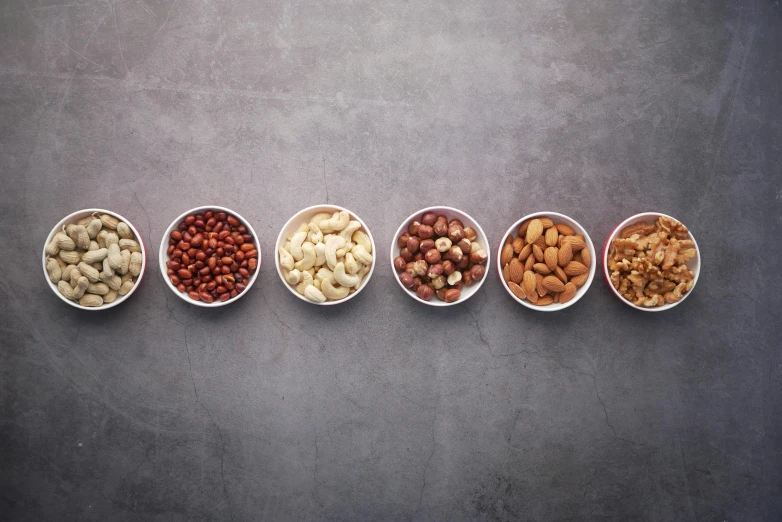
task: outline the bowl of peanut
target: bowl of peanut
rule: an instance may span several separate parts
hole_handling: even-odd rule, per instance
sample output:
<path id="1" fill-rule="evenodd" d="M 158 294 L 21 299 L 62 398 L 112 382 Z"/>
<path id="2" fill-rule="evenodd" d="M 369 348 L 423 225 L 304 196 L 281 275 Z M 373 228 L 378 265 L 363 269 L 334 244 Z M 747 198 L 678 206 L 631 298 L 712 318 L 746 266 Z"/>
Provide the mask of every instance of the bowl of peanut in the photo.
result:
<path id="1" fill-rule="evenodd" d="M 394 276 L 402 289 L 411 297 L 425 304 L 438 307 L 449 306 L 463 302 L 476 293 L 483 283 L 490 266 L 487 236 L 475 220 L 465 212 L 454 208 L 434 206 L 417 211 L 404 220 L 395 234 L 390 251 L 391 264 Z"/>
<path id="2" fill-rule="evenodd" d="M 686 226 L 671 216 L 654 212 L 649 212 L 634 215 L 619 224 L 609 236 L 604 247 L 602 255 L 604 277 L 613 294 L 627 305 L 646 312 L 655 312 L 667 310 L 683 302 L 690 294 L 698 279 L 700 268 L 700 253 L 694 238 Z"/>
<path id="3" fill-rule="evenodd" d="M 518 302 L 529 308 L 540 311 L 559 311 L 576 303 L 587 291 L 593 280 L 595 272 L 595 252 L 593 244 L 585 229 L 572 218 L 556 212 L 540 212 L 523 217 L 508 229 L 498 249 L 498 273 L 508 294 Z"/>
<path id="4" fill-rule="evenodd" d="M 117 213 L 102 209 L 83 209 L 66 216 L 54 227 L 47 237 L 43 252 L 43 270 L 50 288 L 60 299 L 77 308 L 87 310 L 103 310 L 117 306 L 133 294 L 141 281 L 146 267 L 144 244 L 136 228 L 126 219 Z"/>
<path id="5" fill-rule="evenodd" d="M 276 242 L 275 263 L 280 278 L 291 293 L 305 302 L 318 305 L 333 305 L 346 302 L 356 296 L 368 283 L 373 273 L 375 262 L 375 243 L 367 226 L 357 215 L 342 207 L 334 205 L 317 205 L 303 209 L 290 218 L 280 231 Z"/>
<path id="6" fill-rule="evenodd" d="M 186 211 L 174 220 L 163 235 L 159 252 L 159 266 L 168 287 L 180 298 L 191 304 L 203 307 L 218 307 L 234 302 L 248 291 L 257 278 L 261 261 L 261 252 L 257 235 L 248 221 L 233 210 L 217 206 L 202 206 Z"/>

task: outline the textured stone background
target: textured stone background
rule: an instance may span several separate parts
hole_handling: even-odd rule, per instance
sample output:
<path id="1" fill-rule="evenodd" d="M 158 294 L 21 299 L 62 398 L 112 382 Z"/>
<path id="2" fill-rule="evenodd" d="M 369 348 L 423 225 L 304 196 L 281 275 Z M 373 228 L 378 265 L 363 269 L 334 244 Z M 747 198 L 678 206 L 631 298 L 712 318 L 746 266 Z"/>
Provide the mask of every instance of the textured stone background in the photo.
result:
<path id="1" fill-rule="evenodd" d="M 782 188 L 782 9 L 777 1 L 724 2 L 539 0 L 535 2 L 162 0 L 8 0 L 0 8 L 0 245 L 0 344 L 0 518 L 7 520 L 412 520 L 781 520 L 782 512 L 782 362 L 780 355 Z M 493 272 L 480 293 L 459 307 L 432 311 L 404 295 L 393 280 L 385 252 L 400 221 L 417 208 L 446 203 L 472 213 L 496 244 L 511 222 L 532 211 L 559 210 L 584 223 L 599 249 L 610 229 L 630 214 L 651 209 L 670 213 L 691 226 L 705 259 L 700 281 L 692 297 L 672 313 L 642 315 L 615 301 L 599 276 L 579 304 L 557 314 L 532 313 L 506 296 Z M 148 275 L 132 300 L 106 313 L 83 313 L 62 304 L 42 282 L 39 255 L 47 232 L 67 212 L 97 205 L 128 216 L 155 251 L 168 224 L 185 209 L 208 203 L 230 206 L 253 221 L 267 250 L 259 281 L 246 298 L 215 313 L 185 304 L 164 286 L 148 251 Z M 301 208 L 326 201 L 347 206 L 367 221 L 382 252 L 371 284 L 356 300 L 328 310 L 305 305 L 289 294 L 275 274 L 268 250 L 286 219 Z"/>

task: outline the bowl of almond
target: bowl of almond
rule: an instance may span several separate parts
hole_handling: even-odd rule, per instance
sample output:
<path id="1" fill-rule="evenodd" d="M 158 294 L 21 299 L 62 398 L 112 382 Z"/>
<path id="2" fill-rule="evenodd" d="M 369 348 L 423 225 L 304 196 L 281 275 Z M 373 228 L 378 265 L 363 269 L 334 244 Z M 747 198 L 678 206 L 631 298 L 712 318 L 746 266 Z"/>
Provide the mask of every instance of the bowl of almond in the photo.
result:
<path id="1" fill-rule="evenodd" d="M 592 282 L 595 272 L 595 252 L 593 243 L 583 227 L 570 217 L 554 212 L 542 212 L 525 216 L 510 227 L 504 236 L 498 249 L 498 271 L 504 287 L 511 297 L 528 308 L 540 311 L 558 311 L 573 305 L 585 294 Z"/>
<path id="2" fill-rule="evenodd" d="M 642 311 L 654 312 L 667 310 L 681 303 L 692 291 L 698 279 L 700 268 L 700 253 L 694 238 L 686 226 L 671 216 L 654 212 L 649 212 L 634 215 L 619 224 L 609 236 L 602 253 L 604 278 L 614 294 L 627 305 Z"/>

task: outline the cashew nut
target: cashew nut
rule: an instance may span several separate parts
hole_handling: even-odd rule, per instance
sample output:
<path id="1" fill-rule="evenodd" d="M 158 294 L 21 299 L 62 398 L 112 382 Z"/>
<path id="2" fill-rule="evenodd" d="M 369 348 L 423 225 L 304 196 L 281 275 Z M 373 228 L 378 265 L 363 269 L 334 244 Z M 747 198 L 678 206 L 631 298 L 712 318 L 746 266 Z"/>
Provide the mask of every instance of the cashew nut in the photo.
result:
<path id="1" fill-rule="evenodd" d="M 313 286 L 314 286 L 320 290 L 321 290 L 321 280 L 320 280 L 316 278 L 313 281 Z"/>
<path id="2" fill-rule="evenodd" d="M 352 236 L 352 242 L 358 245 L 363 246 L 370 254 L 372 251 L 371 241 L 368 236 L 364 231 L 360 230 L 356 230 Z"/>
<path id="3" fill-rule="evenodd" d="M 301 281 L 296 287 L 297 292 L 303 295 L 305 290 L 307 286 L 311 286 L 313 283 L 313 278 L 309 272 L 303 271 L 301 274 Z"/>
<path id="4" fill-rule="evenodd" d="M 318 225 L 322 222 L 321 221 L 330 219 L 332 215 L 331 213 L 327 213 L 323 212 L 325 213 L 319 213 L 312 217 L 310 221 L 310 224 L 314 224 Z"/>
<path id="5" fill-rule="evenodd" d="M 346 243 L 351 241 L 353 233 L 358 230 L 362 226 L 359 222 L 354 220 L 350 220 L 348 224 L 339 234 L 341 236 L 345 239 Z"/>
<path id="6" fill-rule="evenodd" d="M 334 269 L 337 263 L 337 250 L 345 245 L 345 240 L 340 236 L 332 236 L 327 240 L 325 254 L 326 262 L 330 269 Z"/>
<path id="7" fill-rule="evenodd" d="M 357 263 L 353 255 L 349 252 L 345 255 L 345 260 L 344 262 L 347 273 L 354 275 L 357 273 L 360 267 L 359 263 Z"/>
<path id="8" fill-rule="evenodd" d="M 302 246 L 302 252 L 303 254 L 301 259 L 295 263 L 294 268 L 301 270 L 306 270 L 311 268 L 314 266 L 316 259 L 316 255 L 313 244 L 309 242 L 305 242 Z"/>
<path id="9" fill-rule="evenodd" d="M 332 271 L 325 267 L 321 267 L 318 271 L 315 277 L 320 280 L 328 279 L 332 285 L 336 285 L 337 282 Z"/>
<path id="10" fill-rule="evenodd" d="M 321 283 L 321 291 L 326 298 L 335 300 L 344 299 L 349 293 L 349 288 L 344 286 L 340 287 L 334 287 L 328 279 L 324 279 Z"/>
<path id="11" fill-rule="evenodd" d="M 301 279 L 301 274 L 299 270 L 294 269 L 292 270 L 283 272 L 285 279 L 289 284 L 294 285 L 298 284 Z"/>
<path id="12" fill-rule="evenodd" d="M 352 252 L 353 256 L 361 263 L 365 265 L 370 265 L 373 260 L 373 256 L 361 245 L 357 245 L 353 247 Z"/>
<path id="13" fill-rule="evenodd" d="M 314 247 L 315 252 L 316 256 L 315 266 L 321 266 L 326 263 L 326 259 L 325 255 L 326 245 L 323 243 L 317 243 Z"/>
<path id="14" fill-rule="evenodd" d="M 334 213 L 330 219 L 324 220 L 319 223 L 320 231 L 327 232 L 340 231 L 347 227 L 351 217 L 347 211 L 340 211 Z"/>
<path id="15" fill-rule="evenodd" d="M 290 252 L 284 248 L 280 247 L 278 250 L 280 259 L 280 266 L 286 270 L 293 270 L 294 266 L 294 259 Z"/>
<path id="16" fill-rule="evenodd" d="M 347 243 L 342 247 L 337 249 L 336 254 L 338 258 L 346 257 L 345 256 L 346 254 L 351 251 L 355 244 L 351 243 Z"/>
<path id="17" fill-rule="evenodd" d="M 311 284 L 305 288 L 304 292 L 304 296 L 309 300 L 317 303 L 321 303 L 326 301 L 326 296 L 312 284 Z"/>
<path id="18" fill-rule="evenodd" d="M 358 290 L 358 289 L 361 285 L 363 281 L 363 279 L 370 270 L 371 266 L 367 265 L 363 265 L 356 275 L 359 279 L 359 280 L 357 284 L 353 286 L 353 289 Z"/>
<path id="19" fill-rule="evenodd" d="M 334 268 L 334 276 L 338 284 L 347 287 L 351 287 L 359 283 L 360 281 L 359 277 L 347 274 L 346 271 L 345 264 L 342 262 L 336 264 Z"/>
<path id="20" fill-rule="evenodd" d="M 302 243 L 307 239 L 307 233 L 302 231 L 294 234 L 290 240 L 290 245 L 289 250 L 295 261 L 299 261 L 303 258 Z"/>
<path id="21" fill-rule="evenodd" d="M 309 232 L 306 239 L 314 244 L 320 244 L 323 240 L 323 232 L 319 229 L 318 225 L 314 223 L 309 223 Z"/>

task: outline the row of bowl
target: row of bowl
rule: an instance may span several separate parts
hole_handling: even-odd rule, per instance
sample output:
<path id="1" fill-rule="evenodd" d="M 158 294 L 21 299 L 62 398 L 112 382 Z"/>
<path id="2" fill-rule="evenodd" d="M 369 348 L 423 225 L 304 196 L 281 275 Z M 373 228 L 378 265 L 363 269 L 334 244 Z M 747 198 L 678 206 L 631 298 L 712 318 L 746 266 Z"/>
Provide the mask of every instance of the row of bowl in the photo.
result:
<path id="1" fill-rule="evenodd" d="M 205 206 L 188 210 L 173 221 L 163 236 L 158 255 L 159 268 L 168 287 L 182 299 L 198 306 L 213 307 L 226 305 L 239 298 L 252 287 L 260 270 L 261 250 L 258 238 L 250 222 L 231 209 L 215 206 Z M 395 278 L 405 292 L 418 301 L 433 306 L 449 306 L 469 299 L 482 285 L 492 264 L 488 238 L 478 223 L 466 213 L 452 207 L 431 207 L 415 212 L 402 222 L 392 241 L 390 259 Z M 540 212 L 523 217 L 509 227 L 496 250 L 496 268 L 501 283 L 511 297 L 528 308 L 543 311 L 556 311 L 571 306 L 583 296 L 590 286 L 596 271 L 596 250 L 586 230 L 572 218 L 556 212 Z M 513 241 L 513 234 L 532 220 L 552 220 L 583 240 L 583 258 L 578 256 L 579 261 L 589 259 L 577 290 L 566 302 L 548 302 L 547 306 L 539 306 L 519 295 L 509 278 L 501 262 L 504 247 Z M 425 299 L 409 285 L 403 284 L 399 262 L 402 236 L 406 236 L 412 225 L 428 214 L 471 230 L 473 242 L 486 250 L 479 264 L 485 265 L 485 270 L 479 271 L 481 277 L 467 285 L 458 282 L 459 295 L 457 300 Z M 366 249 L 373 257 L 359 283 L 340 299 L 328 299 L 315 304 L 330 305 L 347 301 L 360 292 L 369 282 L 377 261 L 374 239 L 364 221 L 348 210 L 335 205 L 320 205 L 303 209 L 288 220 L 280 232 L 274 250 L 275 266 L 282 281 L 296 297 L 308 302 L 314 302 L 291 283 L 290 273 L 282 263 L 278 251 L 289 246 L 291 237 L 314 217 L 345 212 L 367 236 Z M 63 295 L 47 270 L 47 261 L 52 262 L 44 246 L 43 267 L 47 282 L 56 295 L 75 307 L 96 310 L 116 306 L 132 295 L 143 277 L 146 267 L 146 248 L 141 236 L 133 225 L 117 213 L 101 209 L 84 209 L 66 216 L 50 232 L 44 245 L 49 245 L 55 235 L 69 225 L 93 216 L 109 215 L 128 224 L 139 244 L 143 260 L 141 271 L 130 291 L 110 303 L 95 308 L 84 306 Z M 601 257 L 605 280 L 612 292 L 625 304 L 643 311 L 659 311 L 669 309 L 682 301 L 651 307 L 637 306 L 623 297 L 611 282 L 607 259 L 609 243 L 629 225 L 669 216 L 658 213 L 644 213 L 632 216 L 618 225 L 607 238 Z M 172 258 L 172 251 L 183 245 L 182 233 L 186 239 L 203 235 L 197 246 L 185 243 L 185 255 L 192 270 L 189 286 L 183 284 L 176 272 L 185 268 L 182 257 Z M 697 281 L 700 264 L 700 256 L 695 245 L 696 256 L 686 262 Z M 204 238 L 212 236 L 220 240 L 217 254 L 211 253 Z M 210 231 L 214 228 L 224 228 L 219 232 L 204 232 L 205 228 Z M 253 246 L 241 250 L 239 242 Z M 208 257 L 215 257 L 219 266 L 215 266 Z M 211 285 L 212 291 L 199 293 L 197 289 L 206 290 Z M 245 257 L 248 251 L 255 261 Z M 694 239 L 688 232 L 688 237 L 694 245 Z"/>

